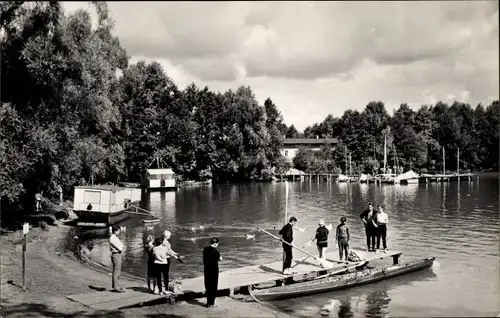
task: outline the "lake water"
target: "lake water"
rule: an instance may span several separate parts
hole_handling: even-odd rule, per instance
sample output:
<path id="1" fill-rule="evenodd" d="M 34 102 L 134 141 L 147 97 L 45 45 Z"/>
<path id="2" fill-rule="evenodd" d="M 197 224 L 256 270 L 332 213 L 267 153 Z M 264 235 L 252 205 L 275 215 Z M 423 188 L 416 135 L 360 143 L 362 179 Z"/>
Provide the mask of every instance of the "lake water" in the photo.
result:
<path id="1" fill-rule="evenodd" d="M 495 316 L 500 313 L 499 254 L 499 180 L 497 174 L 482 174 L 478 181 L 468 182 L 437 183 L 401 186 L 387 185 L 340 184 L 323 181 L 289 183 L 288 216 L 296 216 L 305 232 L 295 231 L 295 243 L 301 245 L 313 238 L 318 220 L 322 219 L 336 226 L 343 215 L 347 217 L 351 232 L 353 246 L 365 246 L 364 230 L 359 215 L 369 202 L 385 205 L 390 221 L 388 229 L 388 248 L 403 251 L 401 262 L 432 256 L 438 259 L 432 270 L 407 275 L 382 282 L 350 289 L 272 303 L 281 310 L 304 316 L 318 316 L 321 308 L 332 300 L 337 303 L 331 317 L 426 316 Z M 155 192 L 144 196 L 141 205 L 162 219 L 152 232 L 136 218 L 125 221 L 128 230 L 123 235 L 127 250 L 124 254 L 124 271 L 144 277 L 147 257 L 142 248 L 147 234 L 160 235 L 165 228 L 173 232 L 171 241 L 173 249 L 186 256 L 185 264 L 173 264 L 170 277 L 193 277 L 202 274 L 202 250 L 211 236 L 218 236 L 221 241 L 219 248 L 224 260 L 221 264 L 221 270 L 282 260 L 281 244 L 262 233 L 256 233 L 257 226 L 276 232 L 284 225 L 285 205 L 285 183 L 257 183 L 253 184 L 221 185 L 182 189 L 176 192 Z M 110 266 L 109 246 L 104 232 L 87 231 L 78 234 L 85 238 L 91 258 Z M 246 240 L 247 233 L 255 233 L 255 240 Z M 204 230 L 193 233 L 191 229 L 204 225 Z M 308 251 L 316 253 L 314 246 Z M 297 257 L 302 256 L 300 252 L 294 252 Z"/>

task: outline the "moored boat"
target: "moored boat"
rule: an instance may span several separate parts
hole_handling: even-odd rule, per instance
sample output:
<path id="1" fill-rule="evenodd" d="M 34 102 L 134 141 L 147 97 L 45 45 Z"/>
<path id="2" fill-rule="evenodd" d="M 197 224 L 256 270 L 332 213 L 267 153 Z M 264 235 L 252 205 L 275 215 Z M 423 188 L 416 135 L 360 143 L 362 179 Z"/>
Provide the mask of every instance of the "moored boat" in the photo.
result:
<path id="1" fill-rule="evenodd" d="M 140 202 L 141 196 L 141 189 L 120 187 L 108 185 L 92 185 L 88 186 L 76 186 L 74 192 L 73 210 L 78 217 L 77 226 L 107 227 L 127 219 L 129 216 L 127 212 L 130 208 L 130 204 Z"/>
<path id="2" fill-rule="evenodd" d="M 337 182 L 350 182 L 351 180 L 352 179 L 348 176 L 342 174 L 339 174 L 338 178 L 337 176 Z"/>
<path id="3" fill-rule="evenodd" d="M 255 289 L 250 292 L 256 299 L 266 301 L 277 300 L 298 297 L 332 291 L 363 285 L 410 273 L 430 268 L 436 257 L 429 257 L 424 259 L 402 264 L 396 264 L 379 268 L 371 268 L 359 270 L 352 273 L 335 275 L 330 276 L 323 278 L 316 278 L 306 281 L 294 283 L 287 285 L 273 287 L 262 289 Z"/>

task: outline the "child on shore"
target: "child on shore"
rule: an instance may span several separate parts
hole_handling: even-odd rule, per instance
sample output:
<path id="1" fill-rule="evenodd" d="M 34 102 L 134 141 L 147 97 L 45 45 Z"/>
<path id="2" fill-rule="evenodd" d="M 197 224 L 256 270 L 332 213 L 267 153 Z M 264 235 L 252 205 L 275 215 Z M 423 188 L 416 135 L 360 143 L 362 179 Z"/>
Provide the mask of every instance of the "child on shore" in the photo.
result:
<path id="1" fill-rule="evenodd" d="M 154 239 L 153 236 L 149 235 L 146 240 L 147 244 L 146 242 L 145 248 L 148 256 L 147 271 L 147 281 L 148 291 L 152 293 L 154 293 L 156 289 L 156 280 L 155 263 L 154 265 L 155 258 L 153 254 L 154 243 Z"/>
<path id="2" fill-rule="evenodd" d="M 350 235 L 349 230 L 346 224 L 347 220 L 347 218 L 346 217 L 342 217 L 340 221 L 342 223 L 337 226 L 336 235 L 336 239 L 339 250 L 339 260 L 342 261 L 344 253 L 345 253 L 345 261 L 348 262 L 349 250 L 349 245 Z"/>

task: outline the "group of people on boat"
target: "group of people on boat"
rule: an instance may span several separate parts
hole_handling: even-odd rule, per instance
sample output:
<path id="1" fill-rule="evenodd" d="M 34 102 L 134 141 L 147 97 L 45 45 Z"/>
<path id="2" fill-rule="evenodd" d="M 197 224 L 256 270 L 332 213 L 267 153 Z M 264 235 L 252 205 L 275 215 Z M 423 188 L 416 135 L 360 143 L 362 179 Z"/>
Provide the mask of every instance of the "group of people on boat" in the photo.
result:
<path id="1" fill-rule="evenodd" d="M 149 292 L 161 295 L 168 295 L 176 291 L 175 286 L 171 286 L 169 279 L 169 274 L 172 258 L 182 262 L 182 256 L 173 250 L 169 241 L 172 235 L 170 231 L 165 230 L 162 236 L 155 238 L 149 234 L 146 240 L 145 249 L 148 255 L 147 272 L 147 283 Z M 208 308 L 215 306 L 216 293 L 218 289 L 219 270 L 218 263 L 222 258 L 217 248 L 220 242 L 217 237 L 213 237 L 203 251 L 204 275 L 204 279 L 207 301 L 206 305 Z M 111 234 L 109 240 L 109 244 L 111 253 L 112 269 L 112 291 L 121 292 L 125 291 L 119 284 L 122 262 L 121 257 L 124 247 L 118 236 L 122 230 L 119 226 L 115 225 L 111 227 Z"/>
<path id="2" fill-rule="evenodd" d="M 381 240 L 383 245 L 383 251 L 387 252 L 387 232 L 388 216 L 385 212 L 382 206 L 379 205 L 376 211 L 371 202 L 367 209 L 361 213 L 360 218 L 364 224 L 365 228 L 367 247 L 366 251 L 379 251 Z M 293 231 L 298 221 L 296 217 L 292 216 L 279 232 L 282 237 L 282 245 L 284 253 L 283 270 L 283 274 L 287 275 L 292 273 L 293 259 Z M 346 217 L 341 217 L 340 222 L 336 228 L 335 239 L 335 247 L 338 248 L 340 261 L 344 261 L 348 263 L 350 261 L 349 244 L 351 237 Z M 316 242 L 318 253 L 318 260 L 326 260 L 326 252 L 328 245 L 329 230 L 330 231 L 323 220 L 319 220 L 315 236 L 310 242 Z"/>

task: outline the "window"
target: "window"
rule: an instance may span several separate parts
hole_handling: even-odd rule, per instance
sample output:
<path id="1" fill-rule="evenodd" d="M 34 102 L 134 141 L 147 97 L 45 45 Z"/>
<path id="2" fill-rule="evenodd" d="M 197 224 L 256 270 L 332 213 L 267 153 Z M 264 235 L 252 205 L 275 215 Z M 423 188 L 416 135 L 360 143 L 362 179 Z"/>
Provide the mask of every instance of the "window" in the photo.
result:
<path id="1" fill-rule="evenodd" d="M 285 150 L 285 156 L 288 157 L 288 150 Z"/>
<path id="2" fill-rule="evenodd" d="M 84 195 L 84 202 L 87 203 L 100 204 L 101 198 L 101 192 L 99 191 L 89 191 L 85 190 Z"/>

